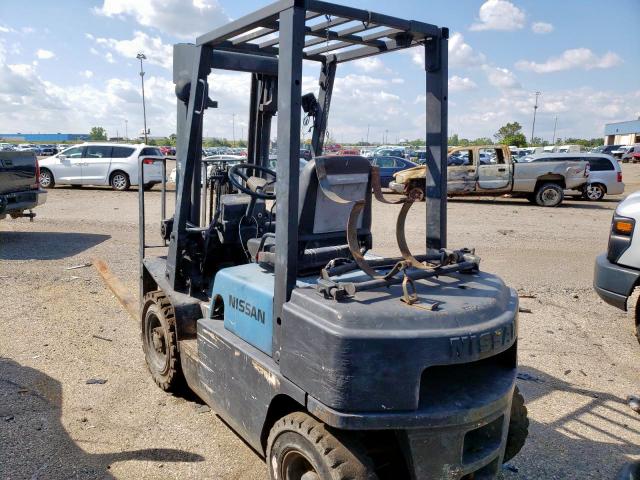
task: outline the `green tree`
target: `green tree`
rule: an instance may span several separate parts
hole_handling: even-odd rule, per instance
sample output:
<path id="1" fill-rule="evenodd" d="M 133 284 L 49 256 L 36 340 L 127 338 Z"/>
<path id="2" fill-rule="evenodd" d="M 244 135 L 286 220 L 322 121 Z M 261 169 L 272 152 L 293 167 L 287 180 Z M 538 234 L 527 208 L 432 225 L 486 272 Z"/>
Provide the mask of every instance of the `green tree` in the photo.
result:
<path id="1" fill-rule="evenodd" d="M 448 145 L 452 146 L 456 146 L 460 145 L 460 140 L 458 134 L 456 133 L 449 137 L 448 141 Z"/>
<path id="2" fill-rule="evenodd" d="M 494 136 L 497 142 L 501 144 L 510 145 L 520 147 L 526 146 L 527 143 L 525 135 L 522 132 L 522 126 L 517 122 L 512 122 L 502 126 Z"/>
<path id="3" fill-rule="evenodd" d="M 98 141 L 102 141 L 107 140 L 107 134 L 106 130 L 102 127 L 92 127 L 89 134 L 90 139 L 93 140 Z"/>

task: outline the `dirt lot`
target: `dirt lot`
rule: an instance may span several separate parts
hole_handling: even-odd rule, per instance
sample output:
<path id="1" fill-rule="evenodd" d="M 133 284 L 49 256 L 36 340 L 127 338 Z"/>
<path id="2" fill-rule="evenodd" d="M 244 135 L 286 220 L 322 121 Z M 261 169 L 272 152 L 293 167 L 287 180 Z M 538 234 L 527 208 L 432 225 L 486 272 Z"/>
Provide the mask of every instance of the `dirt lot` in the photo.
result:
<path id="1" fill-rule="evenodd" d="M 33 224 L 24 220 L 0 222 L 0 392 L 0 478 L 191 478 L 266 479 L 263 461 L 214 415 L 194 400 L 169 396 L 157 388 L 146 371 L 139 338 L 139 329 L 108 291 L 93 268 L 65 269 L 102 257 L 133 292 L 137 292 L 137 193 L 119 193 L 99 188 L 55 188 Z M 597 203 L 570 200 L 559 209 L 544 209 L 516 199 L 464 199 L 449 202 L 450 247 L 476 246 L 483 269 L 500 275 L 526 297 L 520 303 L 533 312 L 520 317 L 520 366 L 527 379 L 519 381 L 528 403 L 531 421 L 529 442 L 504 473 L 505 479 L 609 479 L 626 460 L 640 459 L 640 417 L 626 406 L 625 396 L 640 393 L 639 346 L 623 313 L 604 304 L 591 289 L 594 256 L 605 249 L 611 215 L 620 197 Z M 397 206 L 375 205 L 374 242 L 379 253 L 393 253 L 392 233 Z M 159 192 L 150 193 L 149 236 L 157 238 Z M 624 166 L 628 192 L 640 189 L 640 165 Z M 416 228 L 409 231 L 416 249 L 423 241 L 424 229 Z M 423 219 L 425 204 L 419 204 L 411 215 Z M 107 380 L 102 384 L 86 384 L 90 379 Z"/>

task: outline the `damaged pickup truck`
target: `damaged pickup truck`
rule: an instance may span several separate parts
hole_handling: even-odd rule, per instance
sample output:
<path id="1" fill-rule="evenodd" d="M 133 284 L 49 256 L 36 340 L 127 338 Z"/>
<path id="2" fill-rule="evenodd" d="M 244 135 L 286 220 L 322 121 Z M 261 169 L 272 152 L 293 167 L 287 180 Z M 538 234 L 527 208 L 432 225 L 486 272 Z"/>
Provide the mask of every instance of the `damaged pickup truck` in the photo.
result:
<path id="1" fill-rule="evenodd" d="M 46 202 L 47 192 L 40 187 L 39 178 L 39 168 L 37 158 L 33 152 L 23 151 L 1 151 L 0 156 L 0 221 L 9 215 L 13 218 L 25 217 L 32 219 L 36 216 L 31 210 L 37 206 Z"/>
<path id="2" fill-rule="evenodd" d="M 476 146 L 451 148 L 448 153 L 448 196 L 499 196 L 510 194 L 515 197 L 523 197 L 540 206 L 555 207 L 562 203 L 565 189 L 574 189 L 579 190 L 588 182 L 589 172 L 589 162 L 572 162 L 562 161 L 538 163 L 518 163 L 512 157 L 508 146 Z M 425 199 L 425 165 L 397 172 L 389 185 L 390 189 L 398 193 L 403 193 L 416 202 Z"/>

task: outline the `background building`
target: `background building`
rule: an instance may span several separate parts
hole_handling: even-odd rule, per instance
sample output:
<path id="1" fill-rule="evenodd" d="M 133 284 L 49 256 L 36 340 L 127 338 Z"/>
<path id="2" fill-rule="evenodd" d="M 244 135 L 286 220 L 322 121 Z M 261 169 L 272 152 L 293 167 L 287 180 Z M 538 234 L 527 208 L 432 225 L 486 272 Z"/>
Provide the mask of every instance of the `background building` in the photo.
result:
<path id="1" fill-rule="evenodd" d="M 71 134 L 57 133 L 53 134 L 49 133 L 22 133 L 8 134 L 0 133 L 0 140 L 6 140 L 19 141 L 33 143 L 53 143 L 69 141 L 73 142 L 89 140 L 89 134 Z"/>
<path id="2" fill-rule="evenodd" d="M 604 141 L 604 145 L 632 145 L 636 143 L 640 143 L 640 118 L 636 120 L 605 124 Z"/>

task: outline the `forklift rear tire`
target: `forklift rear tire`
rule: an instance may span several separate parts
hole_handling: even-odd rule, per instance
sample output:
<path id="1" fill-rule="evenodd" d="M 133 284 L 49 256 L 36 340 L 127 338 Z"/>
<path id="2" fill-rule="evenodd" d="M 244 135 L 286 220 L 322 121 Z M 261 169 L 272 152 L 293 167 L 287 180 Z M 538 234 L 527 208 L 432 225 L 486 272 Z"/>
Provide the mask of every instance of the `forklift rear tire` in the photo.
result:
<path id="1" fill-rule="evenodd" d="M 524 446 L 528 433 L 529 422 L 527 409 L 525 405 L 524 398 L 516 385 L 514 390 L 511 408 L 511 412 L 507 439 L 505 453 L 503 463 L 507 462 L 516 456 Z"/>
<path id="2" fill-rule="evenodd" d="M 271 429 L 268 440 L 266 457 L 271 480 L 376 480 L 377 476 L 372 462 L 359 442 L 342 432 L 330 429 L 304 412 L 296 412 L 279 419 Z"/>
<path id="3" fill-rule="evenodd" d="M 142 340 L 146 363 L 154 381 L 161 389 L 171 392 L 178 392 L 183 391 L 186 383 L 182 372 L 178 355 L 175 327 L 175 315 L 173 307 L 165 295 L 160 291 L 153 291 L 145 295 L 142 319 Z"/>

